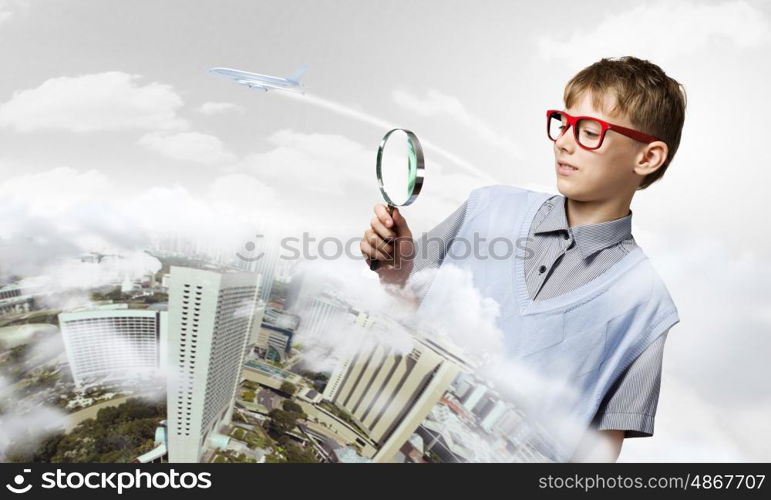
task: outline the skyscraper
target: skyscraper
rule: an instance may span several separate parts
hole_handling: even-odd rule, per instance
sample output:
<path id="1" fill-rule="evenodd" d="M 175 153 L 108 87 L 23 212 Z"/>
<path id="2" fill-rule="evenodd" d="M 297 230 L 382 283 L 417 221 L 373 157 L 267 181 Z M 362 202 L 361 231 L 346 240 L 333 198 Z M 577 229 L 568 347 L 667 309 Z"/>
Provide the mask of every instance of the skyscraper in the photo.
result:
<path id="1" fill-rule="evenodd" d="M 272 237 L 267 236 L 263 234 L 258 234 L 254 241 L 250 241 L 246 243 L 246 256 L 239 252 L 236 254 L 233 263 L 235 266 L 246 271 L 258 273 L 263 277 L 260 286 L 259 296 L 261 301 L 267 305 L 270 300 L 271 291 L 279 262 L 278 242 Z"/>
<path id="2" fill-rule="evenodd" d="M 255 273 L 223 273 L 205 270 L 172 266 L 169 291 L 169 375 L 167 387 L 168 435 L 169 462 L 199 462 L 203 452 L 211 438 L 216 438 L 220 427 L 230 423 L 237 386 L 259 295 L 259 278 Z"/>
<path id="3" fill-rule="evenodd" d="M 307 307 L 301 310 L 302 319 L 299 333 L 301 334 L 303 339 L 315 339 L 324 335 L 327 330 L 331 328 L 339 328 L 342 323 L 348 321 L 348 314 L 351 310 L 351 306 L 344 301 L 341 297 L 335 295 L 330 291 L 326 291 L 315 297 L 311 298 Z"/>

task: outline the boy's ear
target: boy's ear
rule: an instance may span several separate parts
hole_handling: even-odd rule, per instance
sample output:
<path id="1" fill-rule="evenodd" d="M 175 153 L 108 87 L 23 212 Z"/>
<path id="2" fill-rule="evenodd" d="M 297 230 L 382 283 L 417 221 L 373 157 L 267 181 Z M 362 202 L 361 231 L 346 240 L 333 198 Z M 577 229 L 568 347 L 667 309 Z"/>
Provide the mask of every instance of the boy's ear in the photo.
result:
<path id="1" fill-rule="evenodd" d="M 666 143 L 662 141 L 654 141 L 644 146 L 640 154 L 634 171 L 639 175 L 646 176 L 659 169 L 666 161 L 668 157 L 668 147 Z"/>

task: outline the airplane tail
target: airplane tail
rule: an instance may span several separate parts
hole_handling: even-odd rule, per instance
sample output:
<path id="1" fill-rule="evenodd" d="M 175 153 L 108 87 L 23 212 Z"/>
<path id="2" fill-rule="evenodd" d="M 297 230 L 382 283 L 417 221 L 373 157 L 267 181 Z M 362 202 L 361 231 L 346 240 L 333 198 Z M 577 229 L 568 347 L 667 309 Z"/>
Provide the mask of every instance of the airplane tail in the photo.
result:
<path id="1" fill-rule="evenodd" d="M 300 79 L 307 70 L 308 66 L 306 65 L 301 66 L 296 72 L 287 78 L 289 80 L 299 83 Z"/>

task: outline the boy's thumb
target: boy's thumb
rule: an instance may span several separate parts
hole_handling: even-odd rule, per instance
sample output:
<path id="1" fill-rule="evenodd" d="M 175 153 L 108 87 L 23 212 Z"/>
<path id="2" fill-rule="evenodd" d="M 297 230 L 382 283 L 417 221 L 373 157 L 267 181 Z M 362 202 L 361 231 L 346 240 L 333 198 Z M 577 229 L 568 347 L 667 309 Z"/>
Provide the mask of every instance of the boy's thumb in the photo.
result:
<path id="1" fill-rule="evenodd" d="M 401 234 L 405 232 L 409 233 L 410 231 L 406 221 L 402 216 L 398 208 L 399 207 L 394 207 L 392 214 L 391 213 L 397 232 Z"/>

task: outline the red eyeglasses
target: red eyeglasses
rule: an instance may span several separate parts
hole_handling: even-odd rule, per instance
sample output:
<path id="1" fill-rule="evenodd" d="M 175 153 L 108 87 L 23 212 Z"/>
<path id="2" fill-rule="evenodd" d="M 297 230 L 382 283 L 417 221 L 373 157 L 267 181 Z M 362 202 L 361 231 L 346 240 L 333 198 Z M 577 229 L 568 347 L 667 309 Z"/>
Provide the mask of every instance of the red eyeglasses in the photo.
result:
<path id="1" fill-rule="evenodd" d="M 607 131 L 612 130 L 626 136 L 645 143 L 649 143 L 661 140 L 654 137 L 632 129 L 612 124 L 594 117 L 584 116 L 573 117 L 562 111 L 556 110 L 547 110 L 547 134 L 550 140 L 555 141 L 572 125 L 576 142 L 583 148 L 587 150 L 595 150 L 601 147 Z"/>

